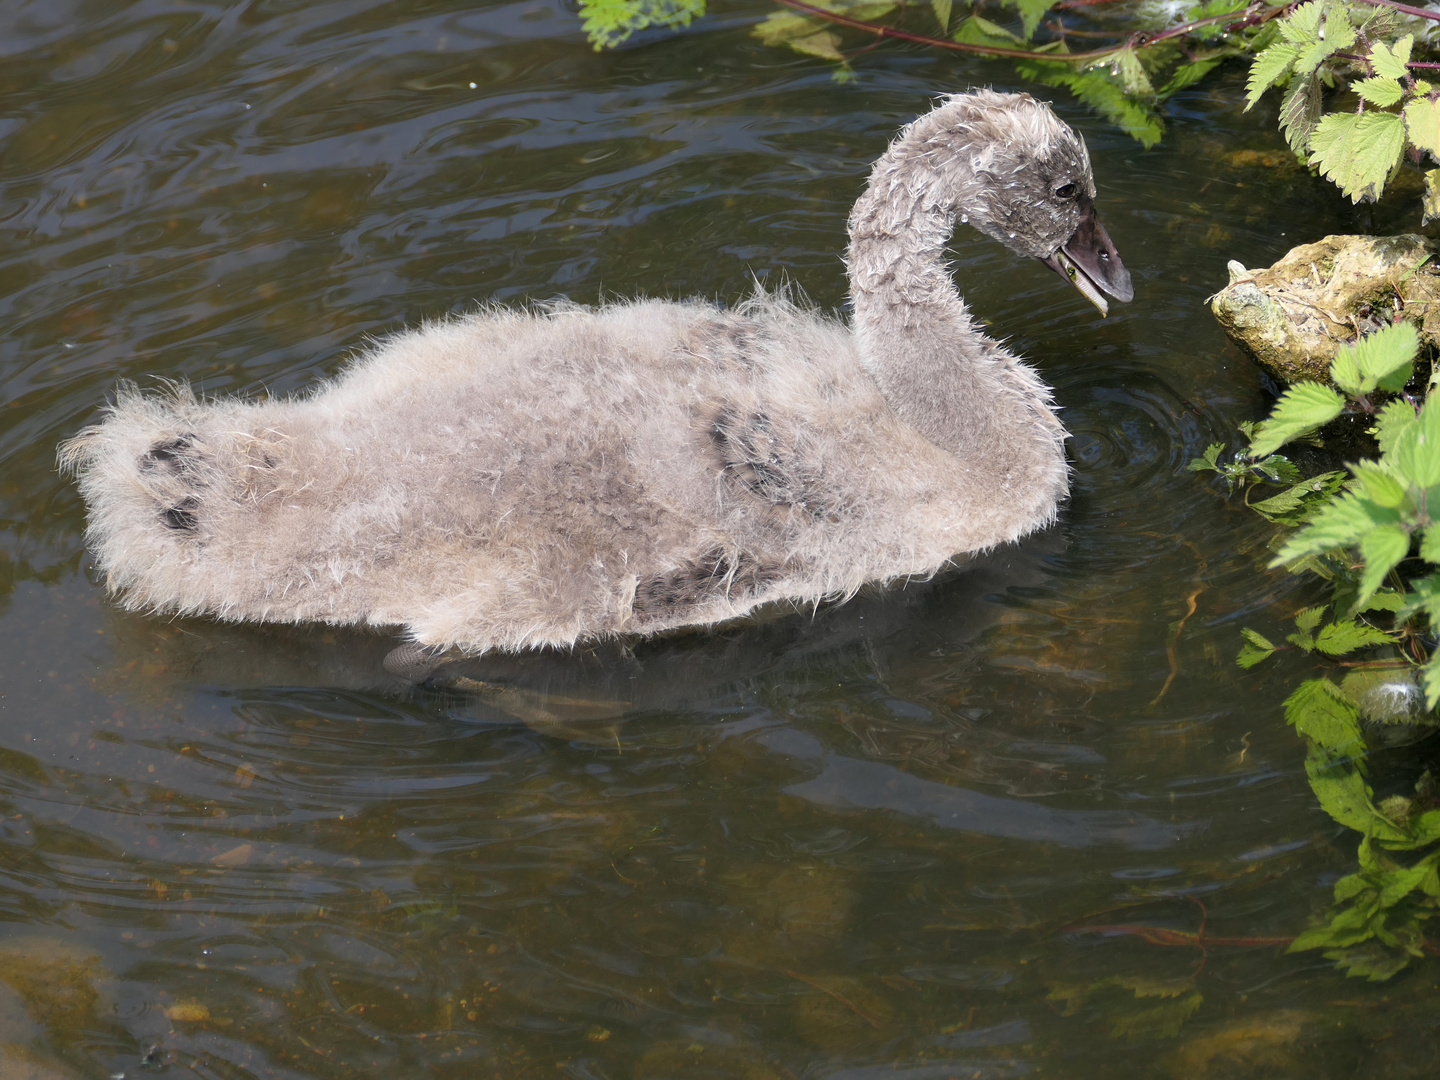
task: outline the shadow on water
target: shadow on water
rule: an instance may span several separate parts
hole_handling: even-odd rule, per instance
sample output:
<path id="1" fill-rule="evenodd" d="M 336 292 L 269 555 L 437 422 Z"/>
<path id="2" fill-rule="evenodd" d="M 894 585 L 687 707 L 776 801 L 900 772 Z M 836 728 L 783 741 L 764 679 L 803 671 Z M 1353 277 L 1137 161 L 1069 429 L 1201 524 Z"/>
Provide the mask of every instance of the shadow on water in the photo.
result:
<path id="1" fill-rule="evenodd" d="M 86 423 L 118 379 L 186 378 L 208 393 L 292 393 L 335 371 L 371 335 L 495 299 L 691 294 L 732 302 L 759 281 L 797 280 L 822 307 L 843 304 L 843 222 L 871 159 L 936 90 L 1013 82 L 1012 71 L 895 46 L 868 53 L 854 82 L 836 87 L 824 66 L 768 50 L 747 36 L 764 5 L 736 2 L 681 35 L 652 34 L 613 54 L 591 52 L 566 6 L 543 0 L 484 5 L 137 3 L 13 5 L 0 48 L 0 604 L 0 1076 L 755 1078 L 1111 1077 L 1433 1076 L 1437 1067 L 1429 967 L 1378 988 L 1346 981 L 1317 958 L 1282 953 L 1352 863 L 1354 843 L 1315 804 L 1279 707 L 1299 668 L 1243 673 L 1232 664 L 1241 623 L 1269 633 L 1312 596 L 1300 580 L 1262 575 L 1269 530 L 1184 469 L 1189 459 L 1265 407 L 1259 377 L 1225 346 L 1203 306 L 1231 258 L 1264 265 L 1296 242 L 1361 227 L 1331 187 L 1289 166 L 1271 115 L 1240 113 L 1240 67 L 1173 98 L 1166 142 L 1146 153 L 1063 98 L 1056 106 L 1086 133 L 1101 187 L 1100 212 L 1136 278 L 1138 301 L 1101 322 L 1047 272 L 958 234 L 952 256 L 966 299 L 1044 371 L 1072 434 L 1073 496 L 1053 530 L 942 579 L 707 634 L 447 664 L 419 687 L 386 677 L 380 663 L 394 640 L 336 629 L 240 627 L 119 613 L 83 571 L 83 506 L 54 469 L 54 445 Z M 1410 228 L 1406 207 L 1379 206 L 1367 228 Z"/>

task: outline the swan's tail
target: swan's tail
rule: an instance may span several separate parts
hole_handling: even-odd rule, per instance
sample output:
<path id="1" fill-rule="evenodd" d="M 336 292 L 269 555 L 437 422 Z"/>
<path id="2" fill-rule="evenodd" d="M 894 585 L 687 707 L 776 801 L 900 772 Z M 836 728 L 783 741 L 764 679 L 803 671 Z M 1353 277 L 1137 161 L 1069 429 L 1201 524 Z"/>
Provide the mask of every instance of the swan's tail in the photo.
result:
<path id="1" fill-rule="evenodd" d="M 119 385 L 115 400 L 100 421 L 59 446 L 59 468 L 75 476 L 88 508 L 87 541 L 111 589 L 123 593 L 127 607 L 183 611 L 203 606 L 198 597 L 186 597 L 183 582 L 190 574 L 206 531 L 207 505 L 226 488 L 216 451 L 205 434 L 201 405 L 188 385 L 172 382 L 160 394 L 143 394 L 132 382 Z"/>

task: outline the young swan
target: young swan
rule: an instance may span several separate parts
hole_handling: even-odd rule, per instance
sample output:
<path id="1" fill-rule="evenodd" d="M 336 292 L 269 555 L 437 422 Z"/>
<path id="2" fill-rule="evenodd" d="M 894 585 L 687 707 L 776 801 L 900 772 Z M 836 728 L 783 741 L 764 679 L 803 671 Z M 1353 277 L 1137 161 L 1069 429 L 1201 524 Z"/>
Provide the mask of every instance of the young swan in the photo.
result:
<path id="1" fill-rule="evenodd" d="M 1068 488 L 1062 428 L 1037 374 L 977 328 L 948 274 L 943 252 L 957 216 L 1020 254 L 1045 260 L 1105 312 L 1104 296 L 1132 299 L 1131 279 L 1096 216 L 1090 163 L 1084 143 L 1043 104 L 1025 95 L 981 91 L 952 96 L 905 128 L 880 159 L 850 217 L 848 263 L 854 312 L 851 326 L 763 294 L 728 312 L 703 303 L 642 300 L 592 309 L 490 310 L 404 332 L 370 351 L 306 397 L 281 401 L 198 400 L 186 386 L 150 396 L 125 383 L 103 419 L 60 447 L 88 505 L 88 540 L 109 586 L 127 608 L 245 620 L 399 626 L 427 652 L 509 650 L 719 623 L 776 600 L 805 605 L 852 594 L 866 582 L 933 573 L 955 557 L 1014 540 L 1049 523 Z"/>

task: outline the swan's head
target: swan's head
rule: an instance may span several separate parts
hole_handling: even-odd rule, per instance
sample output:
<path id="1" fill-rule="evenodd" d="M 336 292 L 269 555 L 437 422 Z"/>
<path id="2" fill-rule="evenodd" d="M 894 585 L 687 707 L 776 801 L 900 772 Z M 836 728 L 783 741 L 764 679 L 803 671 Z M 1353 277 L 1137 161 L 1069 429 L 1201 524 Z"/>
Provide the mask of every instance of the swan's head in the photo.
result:
<path id="1" fill-rule="evenodd" d="M 965 221 L 1020 254 L 1040 259 L 1068 280 L 1105 314 L 1109 307 L 1102 293 L 1124 302 L 1133 299 L 1133 281 L 1098 218 L 1094 204 L 1096 190 L 1087 149 L 1082 138 L 1054 115 L 1049 106 L 1026 95 L 983 90 L 951 96 L 912 127 L 921 136 L 932 168 L 945 178 L 946 196 Z"/>

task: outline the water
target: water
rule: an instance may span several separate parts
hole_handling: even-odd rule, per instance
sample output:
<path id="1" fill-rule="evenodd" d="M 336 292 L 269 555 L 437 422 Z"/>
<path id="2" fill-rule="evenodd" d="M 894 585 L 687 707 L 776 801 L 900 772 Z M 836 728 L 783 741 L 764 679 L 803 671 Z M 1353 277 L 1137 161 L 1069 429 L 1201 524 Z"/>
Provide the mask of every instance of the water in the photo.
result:
<path id="1" fill-rule="evenodd" d="M 1272 634 L 1317 591 L 1260 570 L 1270 530 L 1183 465 L 1266 407 L 1259 377 L 1225 345 L 1203 305 L 1232 257 L 1256 266 L 1326 232 L 1414 228 L 1411 203 L 1354 212 L 1324 183 L 1286 165 L 1272 115 L 1239 113 L 1241 68 L 1177 97 L 1167 142 L 1145 153 L 1057 94 L 1094 156 L 1104 220 L 1136 279 L 1137 300 L 1102 322 L 1073 290 L 962 229 L 954 258 L 966 297 L 1053 382 L 1070 430 L 1076 489 L 1059 525 L 974 572 L 803 618 L 659 644 L 480 665 L 509 695 L 405 692 L 379 675 L 382 637 L 156 620 L 117 612 L 85 573 L 82 505 L 53 468 L 54 445 L 84 424 L 119 378 L 185 377 L 208 392 L 291 393 L 334 371 L 370 336 L 486 301 L 635 294 L 740 298 L 752 281 L 798 280 L 821 305 L 842 303 L 843 220 L 871 159 L 936 90 L 1014 82 L 1009 70 L 891 45 L 866 55 L 852 84 L 746 37 L 763 5 L 729 6 L 682 37 L 656 35 L 616 54 L 590 52 L 567 8 L 547 0 L 482 5 L 148 1 L 116 5 L 9 3 L 0 72 L 0 380 L 0 1077 L 742 1077 L 1310 1077 L 1435 1075 L 1433 965 L 1371 987 L 1264 940 L 1295 935 L 1352 865 L 1355 840 L 1315 806 L 1278 703 L 1311 665 L 1289 658 L 1245 674 L 1232 664 L 1241 624 Z"/>

